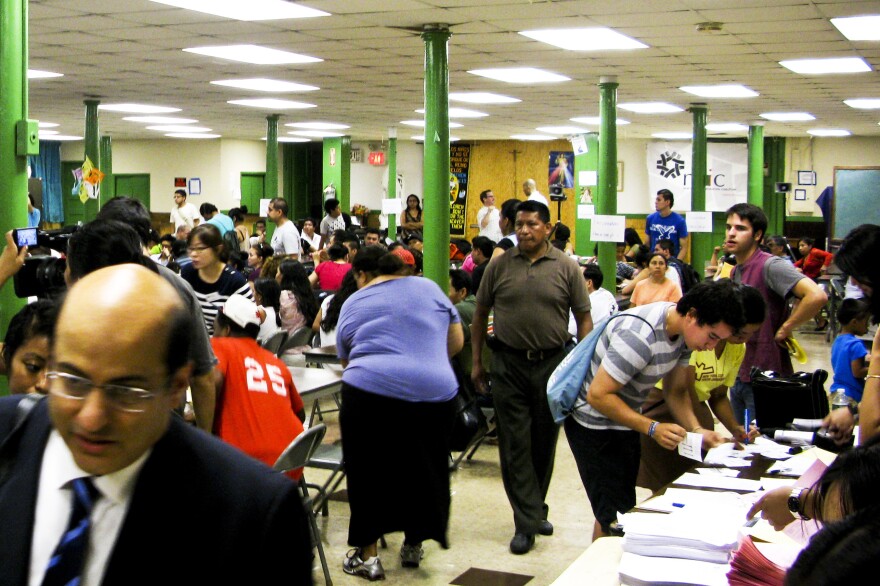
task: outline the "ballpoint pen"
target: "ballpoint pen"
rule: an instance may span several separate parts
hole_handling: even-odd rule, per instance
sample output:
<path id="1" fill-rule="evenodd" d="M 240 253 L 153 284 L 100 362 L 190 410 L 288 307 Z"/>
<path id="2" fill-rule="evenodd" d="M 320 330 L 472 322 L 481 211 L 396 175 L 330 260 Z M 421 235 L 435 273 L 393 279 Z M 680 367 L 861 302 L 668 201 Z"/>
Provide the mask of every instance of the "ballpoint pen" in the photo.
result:
<path id="1" fill-rule="evenodd" d="M 745 429 L 746 433 L 744 443 L 747 444 L 749 443 L 749 409 L 745 407 L 744 413 L 744 417 Z"/>

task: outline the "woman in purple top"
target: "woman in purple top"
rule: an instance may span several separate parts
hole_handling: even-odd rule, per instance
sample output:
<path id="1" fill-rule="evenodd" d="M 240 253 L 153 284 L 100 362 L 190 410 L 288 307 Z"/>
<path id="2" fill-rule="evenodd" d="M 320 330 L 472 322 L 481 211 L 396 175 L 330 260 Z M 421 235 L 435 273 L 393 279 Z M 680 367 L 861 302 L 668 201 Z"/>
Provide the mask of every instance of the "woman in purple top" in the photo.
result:
<path id="1" fill-rule="evenodd" d="M 337 351 L 344 367 L 340 419 L 351 513 L 348 542 L 354 548 L 343 562 L 344 572 L 374 580 L 385 577 L 377 555 L 376 542 L 385 533 L 404 530 L 405 538 L 400 554 L 403 567 L 417 567 L 423 554 L 421 542 L 432 538 L 447 548 L 446 534 L 449 516 L 450 492 L 448 464 L 449 438 L 453 417 L 452 400 L 457 392 L 457 383 L 448 358 L 463 347 L 463 333 L 458 314 L 444 292 L 430 280 L 399 275 L 404 267 L 400 258 L 372 245 L 358 252 L 352 267 L 359 289 L 343 305 L 337 327 Z M 400 313 L 401 306 L 418 307 L 418 311 Z M 380 458 L 375 449 L 380 445 L 384 453 Z"/>

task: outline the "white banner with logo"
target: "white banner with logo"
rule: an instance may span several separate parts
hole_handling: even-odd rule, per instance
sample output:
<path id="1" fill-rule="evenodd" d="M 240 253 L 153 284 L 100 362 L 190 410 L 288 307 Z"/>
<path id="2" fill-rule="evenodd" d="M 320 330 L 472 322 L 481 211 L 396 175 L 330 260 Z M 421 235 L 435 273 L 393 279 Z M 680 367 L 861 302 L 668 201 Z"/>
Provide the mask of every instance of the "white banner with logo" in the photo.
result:
<path id="1" fill-rule="evenodd" d="M 747 143 L 720 143 L 708 142 L 707 150 L 706 211 L 724 212 L 735 203 L 747 202 L 748 158 Z M 691 198 L 692 178 L 691 169 L 692 151 L 691 142 L 647 142 L 647 161 L 650 204 L 651 210 L 657 192 L 662 189 L 668 189 L 674 194 L 674 205 L 673 210 L 679 212 L 691 210 Z"/>

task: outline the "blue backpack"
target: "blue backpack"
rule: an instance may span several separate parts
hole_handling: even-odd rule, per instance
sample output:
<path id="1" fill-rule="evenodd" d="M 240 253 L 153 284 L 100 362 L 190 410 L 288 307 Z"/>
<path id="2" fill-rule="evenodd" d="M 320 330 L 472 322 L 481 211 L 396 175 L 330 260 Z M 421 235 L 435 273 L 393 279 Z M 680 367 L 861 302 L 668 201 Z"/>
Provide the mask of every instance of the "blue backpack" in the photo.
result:
<path id="1" fill-rule="evenodd" d="M 560 425 L 574 411 L 579 394 L 591 365 L 591 361 L 600 337 L 611 320 L 621 316 L 635 317 L 649 323 L 639 316 L 628 313 L 619 313 L 598 321 L 593 328 L 559 364 L 548 379 L 547 388 L 547 398 L 550 410 L 555 422 Z"/>

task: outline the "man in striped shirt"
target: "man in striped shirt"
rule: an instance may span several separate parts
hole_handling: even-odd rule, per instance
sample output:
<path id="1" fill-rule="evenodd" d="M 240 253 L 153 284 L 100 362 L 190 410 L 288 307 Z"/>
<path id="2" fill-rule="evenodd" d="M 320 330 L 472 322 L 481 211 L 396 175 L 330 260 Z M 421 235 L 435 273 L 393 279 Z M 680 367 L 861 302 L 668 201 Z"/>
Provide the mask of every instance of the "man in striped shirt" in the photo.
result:
<path id="1" fill-rule="evenodd" d="M 598 343 L 574 413 L 565 422 L 565 430 L 596 519 L 593 538 L 608 535 L 618 512 L 626 512 L 636 504 L 635 489 L 640 457 L 640 433 L 646 434 L 667 449 L 675 449 L 688 432 L 702 432 L 704 446 L 713 447 L 725 441 L 718 433 L 700 428 L 685 386 L 690 351 L 711 349 L 745 325 L 738 287 L 726 279 L 697 285 L 676 303 L 657 302 L 629 310 L 609 322 Z M 680 424 L 655 422 L 640 414 L 640 409 L 650 390 L 662 379 L 668 406 Z"/>

